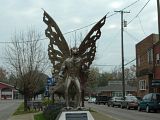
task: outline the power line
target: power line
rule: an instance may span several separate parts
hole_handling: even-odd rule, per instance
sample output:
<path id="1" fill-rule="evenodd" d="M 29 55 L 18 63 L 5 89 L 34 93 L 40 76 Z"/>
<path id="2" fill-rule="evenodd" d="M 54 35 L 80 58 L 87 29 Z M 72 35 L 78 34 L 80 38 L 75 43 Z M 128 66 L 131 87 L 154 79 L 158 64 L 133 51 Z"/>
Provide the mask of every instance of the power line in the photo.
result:
<path id="1" fill-rule="evenodd" d="M 124 66 L 126 66 L 131 63 L 135 61 L 137 59 L 135 58 L 130 61 L 124 64 Z M 143 52 L 139 57 L 141 57 L 147 54 L 149 52 L 147 51 Z M 119 65 L 107 65 L 110 66 L 121 66 Z M 96 65 L 99 66 L 108 66 L 106 65 Z M 121 69 L 123 67 L 118 68 Z"/>
<path id="2" fill-rule="evenodd" d="M 118 66 L 120 65 L 116 65 L 106 64 L 93 64 L 93 66 Z M 0 57 L 2 59 L 11 59 L 17 61 L 18 59 L 9 58 L 5 57 Z M 41 62 L 44 63 L 50 63 L 50 61 L 45 61 L 47 62 Z M 33 61 L 36 62 L 40 62 L 38 61 Z"/>
<path id="3" fill-rule="evenodd" d="M 127 25 L 131 23 L 134 19 L 138 17 L 139 18 L 139 22 L 142 30 L 145 35 L 146 35 L 143 28 L 141 21 L 139 17 L 139 15 L 142 11 L 147 5 L 150 1 L 151 0 L 148 0 L 146 3 L 138 13 L 130 22 L 129 21 Z M 133 59 L 127 63 L 123 65 L 125 66 L 135 61 L 137 59 L 135 58 Z M 131 38 L 139 40 L 136 38 L 132 35 L 126 31 L 125 31 Z M 147 54 L 146 50 L 141 56 L 140 54 L 140 57 Z M 137 41 L 136 40 L 136 42 L 137 42 Z"/>
<path id="4" fill-rule="evenodd" d="M 31 41 L 27 40 L 29 41 L 16 42 L 0 42 L 0 44 L 11 43 L 24 43 L 31 42 L 44 40 L 49 38 L 46 38 L 48 37 L 40 39 L 30 40 Z"/>
<path id="5" fill-rule="evenodd" d="M 128 36 L 132 38 L 132 40 L 135 40 L 133 41 L 137 43 L 139 39 L 134 36 L 128 32 L 129 31 L 124 30 L 125 34 L 126 32 Z"/>
<path id="6" fill-rule="evenodd" d="M 133 59 L 124 65 L 125 66 L 135 61 L 137 59 L 135 58 Z M 149 51 L 145 51 L 140 55 L 138 56 L 141 57 L 147 54 L 148 52 Z"/>
<path id="7" fill-rule="evenodd" d="M 125 81 L 124 68 L 124 50 L 123 39 L 123 35 L 124 23 L 123 25 L 124 21 L 123 17 L 124 13 L 131 13 L 126 11 L 125 11 L 121 10 L 123 11 L 114 11 L 117 12 L 121 13 L 121 53 L 122 67 L 122 87 L 123 99 L 125 96 Z"/>
<path id="8" fill-rule="evenodd" d="M 136 16 L 129 21 L 127 25 L 131 23 L 134 19 L 138 17 L 139 15 L 147 5 L 150 1 L 151 0 L 148 0 L 146 3 L 137 14 Z"/>
<path id="9" fill-rule="evenodd" d="M 146 34 L 142 25 L 142 23 L 139 16 L 138 17 L 138 18 L 140 25 L 142 31 L 145 36 Z"/>
<path id="10" fill-rule="evenodd" d="M 94 22 L 90 24 L 76 29 L 63 33 L 63 35 L 64 35 L 77 31 L 88 27 L 95 24 L 96 23 L 98 22 Z"/>
<path id="11" fill-rule="evenodd" d="M 138 0 L 134 2 L 122 9 L 119 11 L 122 11 L 137 3 L 137 2 L 141 0 Z M 107 18 L 109 18 L 119 13 L 115 12 L 114 13 L 108 16 Z"/>
<path id="12" fill-rule="evenodd" d="M 86 28 L 97 23 L 98 22 L 94 22 L 90 24 L 76 29 L 63 33 L 63 35 L 65 35 L 73 32 L 78 31 L 82 29 Z M 141 0 L 136 0 L 136 1 L 132 3 L 121 10 L 124 10 L 130 7 L 135 4 L 139 1 Z M 38 39 L 30 41 L 19 42 L 17 43 L 31 42 L 39 40 L 44 40 L 49 38 L 41 38 L 43 39 Z M 106 18 L 109 18 L 117 14 L 118 13 L 114 13 L 110 15 Z M 0 44 L 9 43 L 7 44 L 11 43 L 15 43 L 13 42 L 0 42 Z M 106 14 L 107 15 L 109 12 Z"/>
<path id="13" fill-rule="evenodd" d="M 94 64 L 91 66 L 121 66 L 119 65 L 115 65 L 103 64 Z"/>
<path id="14" fill-rule="evenodd" d="M 78 28 L 74 30 L 64 33 L 63 35 L 67 34 L 80 30 L 88 27 L 97 23 L 98 22 L 94 22 L 90 24 L 80 28 Z M 127 9 L 128 8 L 133 5 L 139 1 L 141 0 L 138 0 L 134 2 L 122 9 L 123 10 Z M 114 13 L 112 14 L 105 18 L 109 18 L 117 14 L 118 13 Z M 108 13 L 106 15 L 110 13 L 108 11 Z"/>
<path id="15" fill-rule="evenodd" d="M 116 34 L 111 36 L 110 41 L 105 48 L 104 51 L 107 51 L 115 41 L 117 38 L 119 33 L 120 33 L 119 29 L 118 28 L 117 32 L 114 33 Z M 97 47 L 98 47 L 98 46 L 97 45 Z M 107 53 L 107 55 L 108 55 L 108 54 Z"/>
<path id="16" fill-rule="evenodd" d="M 124 10 L 128 8 L 136 3 L 140 1 L 141 0 L 138 0 L 132 3 L 126 7 L 121 10 Z"/>
<path id="17" fill-rule="evenodd" d="M 135 61 L 136 59 L 135 57 L 134 59 L 123 65 L 125 66 Z"/>

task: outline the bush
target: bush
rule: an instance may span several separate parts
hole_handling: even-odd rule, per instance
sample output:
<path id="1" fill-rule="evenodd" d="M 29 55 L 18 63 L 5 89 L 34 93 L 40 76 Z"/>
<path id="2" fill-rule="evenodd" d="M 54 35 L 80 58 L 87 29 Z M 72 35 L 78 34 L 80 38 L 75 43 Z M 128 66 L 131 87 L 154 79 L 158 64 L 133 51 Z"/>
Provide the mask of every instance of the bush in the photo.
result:
<path id="1" fill-rule="evenodd" d="M 42 105 L 45 106 L 53 104 L 53 101 L 47 98 L 45 98 L 44 100 L 43 98 Z"/>
<path id="2" fill-rule="evenodd" d="M 43 113 L 46 120 L 55 120 L 57 116 L 60 112 L 61 110 L 64 106 L 64 104 L 60 104 L 56 103 L 58 104 L 49 105 L 45 108 Z"/>
<path id="3" fill-rule="evenodd" d="M 43 113 L 38 114 L 34 115 L 34 120 L 46 120 Z"/>

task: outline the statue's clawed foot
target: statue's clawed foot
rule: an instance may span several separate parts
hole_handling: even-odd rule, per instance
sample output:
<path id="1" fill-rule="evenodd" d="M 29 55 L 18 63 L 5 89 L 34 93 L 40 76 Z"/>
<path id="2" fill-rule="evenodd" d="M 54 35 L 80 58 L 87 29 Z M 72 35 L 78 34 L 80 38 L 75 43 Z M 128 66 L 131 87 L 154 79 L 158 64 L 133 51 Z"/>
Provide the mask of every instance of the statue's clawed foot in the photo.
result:
<path id="1" fill-rule="evenodd" d="M 69 110 L 72 110 L 73 108 L 68 106 L 63 109 Z"/>
<path id="2" fill-rule="evenodd" d="M 80 107 L 80 106 L 75 109 L 77 110 L 83 110 L 84 108 L 85 107 Z"/>

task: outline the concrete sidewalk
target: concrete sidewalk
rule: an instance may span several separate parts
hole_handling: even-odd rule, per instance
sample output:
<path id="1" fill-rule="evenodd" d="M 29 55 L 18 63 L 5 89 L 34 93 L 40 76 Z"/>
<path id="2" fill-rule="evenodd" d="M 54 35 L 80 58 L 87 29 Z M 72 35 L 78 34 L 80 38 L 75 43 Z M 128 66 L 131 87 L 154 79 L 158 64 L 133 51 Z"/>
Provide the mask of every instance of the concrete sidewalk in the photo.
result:
<path id="1" fill-rule="evenodd" d="M 12 116 L 7 120 L 34 120 L 34 115 L 37 114 L 41 113 L 42 112 L 38 112 L 36 113 L 32 113 L 17 115 Z M 95 120 L 116 120 L 111 117 L 101 114 L 97 112 L 91 112 L 91 113 L 93 116 Z"/>
<path id="2" fill-rule="evenodd" d="M 41 113 L 42 112 L 38 112 L 36 113 L 32 113 L 17 115 L 12 116 L 7 120 L 34 120 L 34 115 L 37 114 Z M 112 118 L 105 115 L 101 114 L 97 112 L 91 112 L 91 113 L 93 116 L 95 120 L 116 120 Z"/>
<path id="3" fill-rule="evenodd" d="M 11 116 L 8 120 L 34 120 L 34 115 L 39 113 L 40 112 L 36 113 L 31 113 L 18 115 Z"/>

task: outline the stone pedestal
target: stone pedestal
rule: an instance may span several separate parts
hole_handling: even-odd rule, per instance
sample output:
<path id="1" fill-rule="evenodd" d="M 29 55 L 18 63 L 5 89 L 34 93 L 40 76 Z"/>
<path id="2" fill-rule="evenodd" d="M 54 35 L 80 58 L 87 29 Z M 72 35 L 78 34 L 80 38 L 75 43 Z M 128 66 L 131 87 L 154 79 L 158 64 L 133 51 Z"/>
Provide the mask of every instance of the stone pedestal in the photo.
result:
<path id="1" fill-rule="evenodd" d="M 58 116 L 56 120 L 94 120 L 94 119 L 91 114 L 88 110 L 65 110 L 67 111 L 62 111 Z"/>

